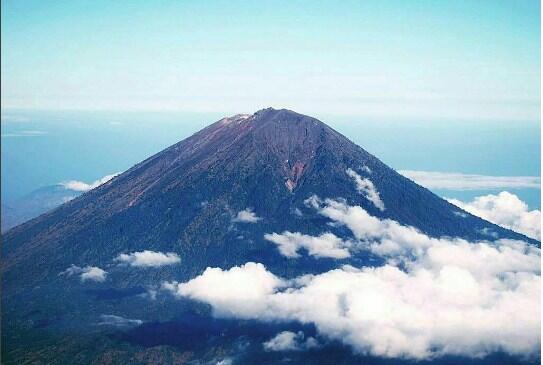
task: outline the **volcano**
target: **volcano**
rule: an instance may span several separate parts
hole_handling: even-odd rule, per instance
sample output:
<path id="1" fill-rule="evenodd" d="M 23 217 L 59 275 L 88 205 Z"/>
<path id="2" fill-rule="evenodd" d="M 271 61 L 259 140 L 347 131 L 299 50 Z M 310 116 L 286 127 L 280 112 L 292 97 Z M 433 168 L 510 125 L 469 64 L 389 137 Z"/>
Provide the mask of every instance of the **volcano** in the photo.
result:
<path id="1" fill-rule="evenodd" d="M 105 315 L 109 322 L 121 317 L 142 319 L 147 323 L 170 323 L 175 318 L 182 321 L 180 306 L 189 311 L 191 304 L 167 298 L 145 299 L 163 282 L 191 280 L 209 267 L 227 269 L 250 262 L 259 262 L 276 275 L 284 278 L 323 273 L 343 265 L 358 267 L 375 266 L 382 258 L 363 250 L 350 254 L 335 250 L 331 254 L 313 253 L 308 248 L 288 251 L 288 247 L 275 245 L 273 233 L 295 232 L 318 237 L 326 232 L 346 240 L 352 239 L 352 233 L 344 225 L 332 224 L 311 206 L 312 197 L 339 199 L 350 206 L 358 206 L 378 220 L 391 220 L 433 238 L 454 237 L 474 242 L 501 239 L 519 240 L 536 244 L 533 240 L 469 214 L 401 175 L 372 155 L 317 119 L 291 111 L 268 108 L 249 115 L 237 115 L 219 120 L 188 138 L 139 163 L 106 183 L 30 221 L 11 229 L 3 235 L 2 283 L 4 356 L 13 363 L 36 358 L 50 361 L 58 352 L 75 353 L 88 341 L 94 341 L 95 353 L 82 355 L 81 359 L 103 359 L 114 354 L 110 350 L 128 338 L 130 345 L 152 348 L 161 359 L 173 356 L 168 349 L 176 343 L 160 342 L 155 335 L 140 335 L 134 330 L 101 337 L 102 324 L 89 328 L 88 324 Z M 170 254 L 159 258 L 176 264 L 153 265 L 129 255 L 134 252 L 158 252 Z M 68 276 L 87 273 L 90 279 L 94 273 L 99 280 L 74 280 Z M 140 322 L 123 322 L 129 328 Z M 99 268 L 104 272 L 93 272 L 92 268 Z M 175 334 L 184 332 L 176 327 Z"/>

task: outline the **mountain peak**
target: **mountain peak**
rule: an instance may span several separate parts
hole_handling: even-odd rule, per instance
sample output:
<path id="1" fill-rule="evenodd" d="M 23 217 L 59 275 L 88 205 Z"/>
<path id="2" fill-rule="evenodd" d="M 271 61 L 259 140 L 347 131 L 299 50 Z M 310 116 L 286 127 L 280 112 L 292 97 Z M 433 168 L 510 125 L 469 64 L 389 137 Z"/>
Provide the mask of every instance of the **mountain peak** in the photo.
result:
<path id="1" fill-rule="evenodd" d="M 235 149 L 239 154 L 242 147 L 245 154 L 264 153 L 270 156 L 278 156 L 282 160 L 292 160 L 292 153 L 303 151 L 304 160 L 311 158 L 322 143 L 344 141 L 335 145 L 348 145 L 349 141 L 322 122 L 314 118 L 286 109 L 265 108 L 251 114 L 238 114 L 220 119 L 219 121 L 190 138 L 192 144 L 188 150 L 205 148 L 209 153 L 219 150 L 223 151 Z M 187 150 L 186 143 L 179 142 L 185 144 L 183 150 Z"/>
<path id="2" fill-rule="evenodd" d="M 171 319 L 179 318 L 180 303 L 162 295 L 164 283 L 186 283 L 201 275 L 234 272 L 248 264 L 256 263 L 273 275 L 284 279 L 307 278 L 306 274 L 327 275 L 337 268 L 382 267 L 396 258 L 387 252 L 407 257 L 399 249 L 406 241 L 417 250 L 431 240 L 425 237 L 458 237 L 475 242 L 501 238 L 528 240 L 521 235 L 494 225 L 467 213 L 399 174 L 342 135 L 318 120 L 289 110 L 268 108 L 252 114 L 239 114 L 224 118 L 140 163 L 98 187 L 2 235 L 2 306 L 10 309 L 7 317 L 11 338 L 17 339 L 20 334 L 75 330 L 91 328 L 89 323 L 115 309 L 129 318 L 144 318 L 152 330 L 147 338 L 168 338 L 179 331 L 181 337 L 190 332 L 184 323 L 195 322 L 198 334 L 218 324 L 184 318 L 182 327 L 171 327 Z M 105 334 L 112 343 L 127 337 L 114 334 L 108 329 Z M 370 250 L 377 242 L 387 257 Z M 89 331 L 93 338 L 101 326 L 93 326 Z M 274 283 L 273 295 L 284 294 Z M 237 333 L 242 326 L 236 323 L 231 333 Z M 182 309 L 191 308 L 193 303 L 183 302 Z M 154 332 L 165 325 L 169 332 Z M 210 309 L 196 307 L 198 312 L 205 313 Z M 337 318 L 345 318 L 342 308 Z M 120 318 L 131 323 L 141 321 Z M 20 332 L 29 328 L 36 332 Z M 49 328 L 42 329 L 42 320 Z"/>
<path id="3" fill-rule="evenodd" d="M 258 110 L 252 114 L 238 114 L 223 118 L 219 121 L 221 125 L 240 124 L 243 122 L 254 122 L 255 125 L 260 125 L 270 123 L 279 123 L 284 122 L 293 123 L 307 121 L 305 122 L 310 122 L 315 125 L 320 124 L 325 125 L 316 119 L 296 112 L 288 109 L 277 109 L 270 107 Z"/>
<path id="4" fill-rule="evenodd" d="M 267 161 L 266 169 L 276 169 L 283 180 L 283 189 L 291 193 L 295 190 L 319 153 L 323 153 L 336 156 L 344 152 L 345 148 L 358 148 L 344 137 L 317 119 L 286 109 L 275 109 L 270 107 L 251 114 L 238 114 L 224 118 L 186 140 L 179 143 L 173 148 L 175 152 L 173 158 L 177 159 L 186 155 L 189 150 L 193 156 L 197 155 L 213 161 L 219 159 L 223 161 L 227 160 L 233 165 L 238 163 L 256 165 L 258 161 Z"/>
<path id="5" fill-rule="evenodd" d="M 306 120 L 308 121 L 317 122 L 324 124 L 316 119 L 296 112 L 291 110 L 285 109 L 275 109 L 270 107 L 268 108 L 259 110 L 252 115 L 252 118 L 261 122 L 275 122 L 279 121 L 292 122 L 298 122 Z"/>
<path id="6" fill-rule="evenodd" d="M 208 266 L 231 266 L 258 259 L 264 261 L 280 273 L 304 273 L 321 269 L 302 265 L 294 268 L 284 264 L 280 255 L 262 238 L 270 230 L 278 232 L 299 230 L 301 226 L 306 234 L 323 234 L 322 218 L 307 206 L 306 200 L 313 196 L 343 200 L 354 206 L 359 206 L 373 216 L 390 219 L 407 226 L 412 226 L 432 237 L 449 236 L 477 240 L 488 239 L 486 231 L 490 230 L 503 238 L 526 238 L 470 215 L 458 215 L 459 209 L 397 173 L 372 155 L 317 119 L 288 110 L 267 108 L 250 115 L 240 114 L 224 118 L 186 139 L 148 158 L 106 183 L 33 220 L 12 229 L 5 234 L 3 270 L 10 283 L 6 290 L 17 290 L 22 285 L 37 285 L 47 278 L 57 280 L 58 273 L 74 264 L 85 266 L 88 262 L 105 263 L 128 249 L 135 251 L 154 250 L 179 253 L 194 264 L 180 274 L 188 276 Z M 237 214 L 248 209 L 254 213 L 259 224 L 232 225 Z M 50 252 L 57 252 L 56 256 L 43 260 Z M 337 235 L 342 234 L 341 227 L 335 227 Z M 172 279 L 164 271 L 162 279 Z M 353 263 L 364 258 L 353 258 Z"/>
<path id="7" fill-rule="evenodd" d="M 234 126 L 248 123 L 253 125 L 253 127 L 270 122 L 287 121 L 295 122 L 308 117 L 290 110 L 284 109 L 275 109 L 270 107 L 256 111 L 252 114 L 237 114 L 220 119 L 217 123 L 222 126 Z"/>

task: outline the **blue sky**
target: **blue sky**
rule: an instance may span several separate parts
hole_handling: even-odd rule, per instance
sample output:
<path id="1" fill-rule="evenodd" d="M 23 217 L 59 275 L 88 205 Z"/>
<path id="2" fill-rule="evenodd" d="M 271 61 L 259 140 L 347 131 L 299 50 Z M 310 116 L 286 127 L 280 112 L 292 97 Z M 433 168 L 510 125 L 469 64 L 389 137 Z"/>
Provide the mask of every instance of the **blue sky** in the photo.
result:
<path id="1" fill-rule="evenodd" d="M 2 1 L 2 109 L 160 110 L 222 113 L 251 112 L 266 106 L 284 107 L 308 114 L 443 121 L 448 120 L 478 120 L 538 121 L 540 112 L 540 6 L 538 1 L 397 1 L 291 2 L 193 1 Z"/>

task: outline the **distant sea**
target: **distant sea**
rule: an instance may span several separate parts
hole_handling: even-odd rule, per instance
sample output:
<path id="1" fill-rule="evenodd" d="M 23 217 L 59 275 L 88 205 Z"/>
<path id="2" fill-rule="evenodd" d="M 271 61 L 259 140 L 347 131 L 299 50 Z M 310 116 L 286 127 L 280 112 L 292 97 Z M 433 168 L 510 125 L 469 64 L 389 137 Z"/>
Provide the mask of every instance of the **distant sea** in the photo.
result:
<path id="1" fill-rule="evenodd" d="M 3 202 L 9 203 L 41 187 L 69 180 L 92 182 L 106 175 L 123 171 L 164 148 L 189 136 L 212 122 L 226 116 L 219 113 L 129 112 L 67 112 L 2 110 L 1 134 L 1 196 Z M 501 121 L 439 121 L 382 120 L 363 118 L 313 115 L 355 142 L 390 166 L 398 170 L 417 170 L 500 176 L 540 176 L 540 121 L 513 122 Z M 467 201 L 478 195 L 496 193 L 501 190 L 434 190 L 438 195 Z M 531 209 L 539 209 L 541 202 L 540 189 L 502 189 L 514 193 L 527 203 Z"/>

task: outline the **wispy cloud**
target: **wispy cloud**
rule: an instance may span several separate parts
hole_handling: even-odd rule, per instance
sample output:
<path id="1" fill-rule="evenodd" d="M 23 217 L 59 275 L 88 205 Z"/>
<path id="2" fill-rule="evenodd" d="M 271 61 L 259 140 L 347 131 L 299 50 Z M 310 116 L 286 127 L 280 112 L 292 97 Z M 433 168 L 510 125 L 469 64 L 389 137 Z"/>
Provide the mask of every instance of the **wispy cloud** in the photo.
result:
<path id="1" fill-rule="evenodd" d="M 91 183 L 87 183 L 80 181 L 76 180 L 72 180 L 60 183 L 65 189 L 80 192 L 85 192 L 95 188 L 107 182 L 121 173 L 115 173 L 110 175 L 107 175 Z"/>
<path id="2" fill-rule="evenodd" d="M 446 199 L 451 203 L 474 215 L 478 216 L 493 223 L 526 235 L 529 237 L 541 240 L 541 212 L 538 210 L 529 211 L 527 204 L 521 200 L 514 194 L 504 191 L 496 195 L 491 194 L 483 196 L 477 197 L 470 202 L 463 202 L 456 199 Z"/>
<path id="3" fill-rule="evenodd" d="M 22 131 L 10 132 L 6 133 L 2 133 L 1 136 L 2 138 L 15 137 L 37 137 L 45 135 L 49 134 L 47 133 L 49 132 L 38 130 L 24 130 Z"/>
<path id="4" fill-rule="evenodd" d="M 226 358 L 222 359 L 218 361 L 217 361 L 215 365 L 233 365 L 233 360 L 229 358 Z"/>
<path id="5" fill-rule="evenodd" d="M 247 208 L 237 213 L 236 218 L 233 218 L 232 222 L 251 223 L 256 223 L 262 219 L 256 215 L 251 208 Z"/>
<path id="6" fill-rule="evenodd" d="M 99 325 L 105 325 L 119 327 L 127 327 L 140 325 L 144 322 L 143 321 L 138 319 L 130 319 L 115 315 L 102 315 L 100 316 L 101 320 L 98 324 Z"/>
<path id="7" fill-rule="evenodd" d="M 129 265 L 135 267 L 157 267 L 169 265 L 178 264 L 181 260 L 179 256 L 175 253 L 165 253 L 146 250 L 145 251 L 135 252 L 127 254 L 123 253 L 118 256 L 115 260 Z"/>
<path id="8" fill-rule="evenodd" d="M 429 359 L 444 355 L 460 355 L 477 358 L 498 350 L 523 357 L 539 353 L 540 343 L 540 249 L 524 242 L 504 239 L 491 242 L 471 242 L 456 238 L 432 238 L 411 227 L 402 225 L 395 221 L 372 216 L 359 206 L 350 206 L 341 200 L 321 199 L 313 197 L 311 206 L 334 223 L 343 225 L 373 253 L 382 256 L 386 262 L 384 266 L 358 268 L 347 266 L 319 274 L 287 279 L 276 276 L 262 264 L 251 262 L 225 270 L 218 268 L 208 268 L 200 275 L 185 283 L 172 282 L 163 284 L 163 288 L 177 296 L 190 298 L 210 304 L 216 316 L 263 320 L 297 321 L 314 324 L 321 335 L 350 345 L 356 352 L 394 358 Z M 279 347 L 283 343 L 288 347 L 291 334 L 274 342 Z"/>
<path id="9" fill-rule="evenodd" d="M 371 180 L 367 178 L 363 178 L 357 173 L 350 168 L 346 170 L 347 175 L 351 177 L 354 181 L 356 185 L 358 191 L 363 195 L 377 208 L 382 211 L 386 210 L 383 202 L 380 197 L 379 193 Z M 372 171 L 368 169 L 369 173 Z"/>
<path id="10" fill-rule="evenodd" d="M 69 268 L 58 274 L 61 275 L 71 276 L 74 275 L 79 275 L 81 281 L 83 282 L 88 281 L 103 282 L 106 280 L 107 272 L 102 269 L 98 267 L 91 266 L 81 267 L 72 264 Z"/>
<path id="11" fill-rule="evenodd" d="M 306 249 L 309 255 L 317 257 L 326 257 L 340 259 L 350 257 L 350 254 L 347 248 L 348 244 L 338 237 L 331 233 L 325 233 L 319 236 L 315 236 L 305 235 L 298 232 L 292 232 L 286 231 L 281 234 L 275 233 L 263 235 L 265 239 L 277 245 L 279 250 L 282 255 L 287 257 L 296 258 L 301 255 L 297 252 L 301 249 Z"/>
<path id="12" fill-rule="evenodd" d="M 414 170 L 398 170 L 399 173 L 413 180 L 417 183 L 430 189 L 465 190 L 484 190 L 514 188 L 532 188 L 539 189 L 541 184 L 541 179 L 537 176 L 495 176 L 446 172 L 416 171 Z"/>
<path id="13" fill-rule="evenodd" d="M 266 351 L 300 351 L 315 348 L 319 346 L 318 341 L 313 337 L 305 338 L 305 334 L 301 331 L 297 332 L 297 333 L 289 331 L 284 331 L 279 333 L 274 337 L 267 341 L 263 343 L 263 346 Z"/>

